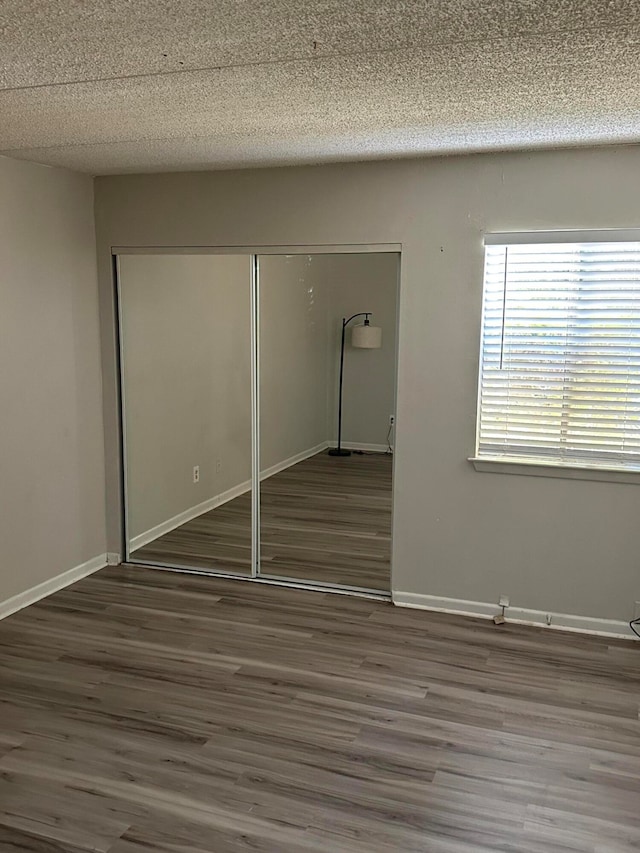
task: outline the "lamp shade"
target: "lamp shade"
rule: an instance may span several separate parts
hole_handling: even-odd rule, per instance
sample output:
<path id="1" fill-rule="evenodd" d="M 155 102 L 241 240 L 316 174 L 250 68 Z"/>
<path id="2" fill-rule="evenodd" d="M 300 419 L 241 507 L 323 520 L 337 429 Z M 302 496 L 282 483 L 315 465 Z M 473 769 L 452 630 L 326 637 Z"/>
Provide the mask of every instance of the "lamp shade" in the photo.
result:
<path id="1" fill-rule="evenodd" d="M 373 349 L 380 348 L 382 343 L 382 328 L 373 326 L 366 324 L 353 326 L 351 341 L 353 347 L 358 348 L 368 348 Z"/>

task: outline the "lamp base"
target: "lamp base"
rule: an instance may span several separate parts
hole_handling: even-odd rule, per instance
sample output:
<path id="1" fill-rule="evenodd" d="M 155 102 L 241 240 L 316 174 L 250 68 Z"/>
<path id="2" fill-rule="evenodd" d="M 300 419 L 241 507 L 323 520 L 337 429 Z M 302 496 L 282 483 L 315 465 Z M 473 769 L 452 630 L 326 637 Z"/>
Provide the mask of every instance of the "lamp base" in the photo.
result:
<path id="1" fill-rule="evenodd" d="M 351 451 L 343 448 L 336 447 L 328 449 L 328 455 L 333 456 L 346 457 L 351 455 Z"/>

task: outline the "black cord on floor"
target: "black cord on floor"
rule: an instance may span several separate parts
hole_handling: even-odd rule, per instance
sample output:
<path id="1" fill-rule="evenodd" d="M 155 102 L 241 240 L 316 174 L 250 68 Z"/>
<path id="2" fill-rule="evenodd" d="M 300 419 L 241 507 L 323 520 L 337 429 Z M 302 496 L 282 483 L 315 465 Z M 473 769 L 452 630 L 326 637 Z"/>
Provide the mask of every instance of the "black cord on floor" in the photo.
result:
<path id="1" fill-rule="evenodd" d="M 639 637 L 640 639 L 640 632 L 636 627 L 636 625 L 640 626 L 640 617 L 637 618 L 629 622 L 629 626 L 635 635 Z"/>
<path id="2" fill-rule="evenodd" d="M 390 439 L 392 430 L 394 425 L 390 423 L 386 439 L 387 447 L 387 451 L 373 451 L 353 450 L 352 453 L 356 455 L 381 455 L 381 453 L 384 455 L 393 455 L 393 450 Z"/>

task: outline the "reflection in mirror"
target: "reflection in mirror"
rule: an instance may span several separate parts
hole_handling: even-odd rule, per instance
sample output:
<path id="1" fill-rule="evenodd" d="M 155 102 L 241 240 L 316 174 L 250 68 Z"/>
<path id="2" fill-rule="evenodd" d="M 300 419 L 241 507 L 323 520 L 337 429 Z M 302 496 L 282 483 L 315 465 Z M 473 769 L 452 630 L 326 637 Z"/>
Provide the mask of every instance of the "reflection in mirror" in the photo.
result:
<path id="1" fill-rule="evenodd" d="M 250 256 L 157 254 L 119 256 L 119 304 L 120 310 L 128 556 L 131 562 L 248 574 L 251 570 L 251 285 Z"/>
<path id="2" fill-rule="evenodd" d="M 260 571 L 263 576 L 389 592 L 390 584 L 393 425 L 395 403 L 398 255 L 391 253 L 259 256 L 260 395 Z"/>

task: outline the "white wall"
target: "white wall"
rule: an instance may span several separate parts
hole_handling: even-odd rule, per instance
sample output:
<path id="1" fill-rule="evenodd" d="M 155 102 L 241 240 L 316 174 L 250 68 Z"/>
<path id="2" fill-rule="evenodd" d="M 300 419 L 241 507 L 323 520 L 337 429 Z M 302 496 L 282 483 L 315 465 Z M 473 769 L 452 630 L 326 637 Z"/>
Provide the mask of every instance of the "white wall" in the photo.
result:
<path id="1" fill-rule="evenodd" d="M 3 547 L 0 568 L 0 602 L 93 559 L 101 560 L 106 550 L 104 486 L 104 444 L 92 181 L 88 177 L 0 157 L 0 401 L 0 541 Z"/>
<path id="2" fill-rule="evenodd" d="M 479 473 L 466 461 L 474 447 L 483 257 L 482 234 L 486 231 L 619 227 L 640 226 L 640 147 L 483 155 L 422 160 L 231 172 L 107 177 L 96 180 L 99 261 L 103 299 L 105 394 L 110 542 L 119 537 L 117 409 L 113 351 L 108 342 L 112 326 L 110 245 L 281 245 L 402 243 L 392 588 L 398 591 L 491 602 L 504 592 L 515 606 L 623 620 L 631 616 L 635 599 L 640 601 L 640 486 Z"/>
<path id="3" fill-rule="evenodd" d="M 128 481 L 129 534 L 132 539 L 251 478 L 251 344 L 250 259 L 245 255 L 122 255 L 119 260 L 122 325 L 122 342 L 125 385 L 125 417 Z M 199 466 L 200 482 L 193 482 L 193 466 Z"/>

